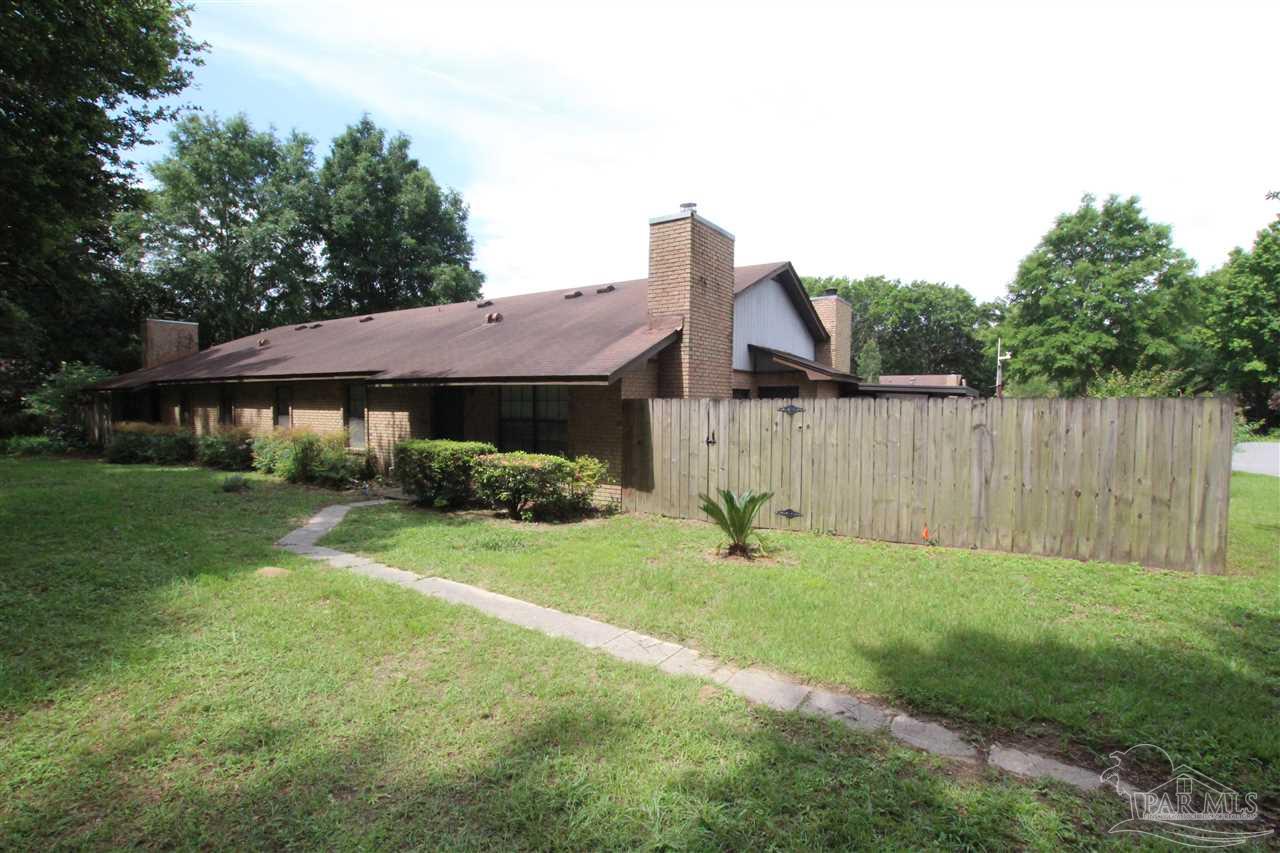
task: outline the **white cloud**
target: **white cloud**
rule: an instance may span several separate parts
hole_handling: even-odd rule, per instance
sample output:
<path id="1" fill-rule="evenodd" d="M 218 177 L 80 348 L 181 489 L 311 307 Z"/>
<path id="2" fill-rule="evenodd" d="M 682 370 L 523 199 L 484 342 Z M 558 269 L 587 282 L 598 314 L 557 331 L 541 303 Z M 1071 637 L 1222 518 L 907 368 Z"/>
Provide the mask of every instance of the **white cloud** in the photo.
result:
<path id="1" fill-rule="evenodd" d="M 1021 257 L 1082 192 L 1140 194 L 1152 218 L 1174 224 L 1175 239 L 1205 266 L 1218 265 L 1232 245 L 1247 243 L 1275 211 L 1263 192 L 1280 184 L 1275 144 L 1280 121 L 1271 96 L 1271 38 L 1280 26 L 1280 5 L 1085 5 L 1066 3 L 998 6 L 914 5 L 868 6 L 709 4 L 578 5 L 285 4 L 201 8 L 195 16 L 215 52 L 232 53 L 259 69 L 288 74 L 387 117 L 412 136 L 445 134 L 469 154 L 468 179 L 459 188 L 472 206 L 479 258 L 493 295 L 638 276 L 646 271 L 646 218 L 694 200 L 708 217 L 736 233 L 739 262 L 791 259 L 803 274 L 872 274 L 951 281 L 986 299 L 1001 294 Z"/>

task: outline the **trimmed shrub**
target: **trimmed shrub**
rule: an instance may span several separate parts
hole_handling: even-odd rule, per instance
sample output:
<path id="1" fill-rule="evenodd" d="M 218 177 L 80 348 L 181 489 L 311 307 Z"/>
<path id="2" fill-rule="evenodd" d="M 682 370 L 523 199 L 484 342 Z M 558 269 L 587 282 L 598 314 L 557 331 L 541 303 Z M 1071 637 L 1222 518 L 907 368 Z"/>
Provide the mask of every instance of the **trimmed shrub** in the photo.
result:
<path id="1" fill-rule="evenodd" d="M 122 422 L 114 425 L 112 437 L 106 448 L 105 455 L 108 462 L 120 464 L 184 464 L 193 461 L 195 454 L 195 440 L 191 432 L 184 427 L 171 425 L 137 422 Z"/>
<path id="2" fill-rule="evenodd" d="M 229 474 L 221 480 L 220 487 L 221 491 L 229 493 L 240 493 L 250 490 L 250 482 L 244 475 L 238 474 Z"/>
<path id="3" fill-rule="evenodd" d="M 552 455 L 512 452 L 478 456 L 475 462 L 474 475 L 475 492 L 479 498 L 495 508 L 504 509 L 512 519 L 563 518 L 586 512 L 591 507 L 591 498 L 605 471 L 605 464 L 592 457 L 584 456 L 571 460 Z"/>
<path id="4" fill-rule="evenodd" d="M 473 474 L 476 459 L 483 455 L 497 453 L 494 446 L 485 442 L 438 440 L 415 440 L 402 442 L 394 448 L 394 468 L 401 486 L 420 503 L 440 508 L 465 506 L 474 499 Z"/>
<path id="5" fill-rule="evenodd" d="M 252 438 L 249 432 L 243 428 L 227 427 L 219 427 L 213 432 L 195 438 L 195 451 L 196 459 L 201 465 L 222 470 L 247 470 L 252 467 L 253 458 L 252 447 Z"/>
<path id="6" fill-rule="evenodd" d="M 260 472 L 273 474 L 294 483 L 313 483 L 334 488 L 347 488 L 372 477 L 372 460 L 367 452 L 361 453 L 348 450 L 346 432 L 319 434 L 309 430 L 283 430 L 254 439 L 252 443 L 253 467 Z"/>
<path id="7" fill-rule="evenodd" d="M 0 439 L 0 452 L 13 456 L 41 456 L 59 454 L 67 452 L 70 448 L 67 442 L 60 437 L 47 435 L 22 435 L 6 439 Z"/>

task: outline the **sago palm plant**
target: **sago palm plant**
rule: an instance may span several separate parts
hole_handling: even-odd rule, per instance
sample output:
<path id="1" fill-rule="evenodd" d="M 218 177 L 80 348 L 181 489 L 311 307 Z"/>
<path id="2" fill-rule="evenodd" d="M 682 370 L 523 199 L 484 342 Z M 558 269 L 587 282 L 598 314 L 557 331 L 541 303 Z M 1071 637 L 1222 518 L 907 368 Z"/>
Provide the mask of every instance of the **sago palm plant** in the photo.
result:
<path id="1" fill-rule="evenodd" d="M 773 496 L 772 492 L 757 493 L 750 491 L 739 494 L 723 488 L 719 492 L 721 503 L 706 494 L 700 494 L 701 508 L 720 528 L 729 538 L 728 555 L 751 556 L 748 540 L 753 533 L 753 522 L 763 504 Z"/>

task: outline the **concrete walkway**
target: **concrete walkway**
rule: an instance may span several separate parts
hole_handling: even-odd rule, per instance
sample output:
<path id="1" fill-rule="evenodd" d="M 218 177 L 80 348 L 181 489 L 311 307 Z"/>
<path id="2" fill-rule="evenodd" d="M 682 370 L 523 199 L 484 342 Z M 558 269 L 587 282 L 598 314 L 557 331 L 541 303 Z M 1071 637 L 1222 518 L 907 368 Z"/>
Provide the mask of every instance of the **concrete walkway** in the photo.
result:
<path id="1" fill-rule="evenodd" d="M 670 674 L 705 678 L 754 703 L 785 711 L 793 711 L 838 720 L 852 728 L 867 731 L 885 730 L 900 741 L 933 754 L 974 765 L 988 764 L 1019 776 L 1054 778 L 1084 791 L 1103 787 L 1097 771 L 1067 765 L 1037 754 L 992 744 L 987 748 L 978 748 L 959 734 L 937 723 L 916 719 L 896 710 L 876 705 L 850 695 L 811 688 L 791 678 L 754 667 L 738 669 L 689 648 L 603 622 L 555 610 L 443 578 L 422 576 L 344 552 L 316 546 L 319 539 L 334 528 L 352 508 L 385 504 L 385 499 L 325 507 L 304 526 L 279 539 L 276 545 L 295 554 L 457 604 L 468 606 L 510 623 L 569 640 L 629 662 L 657 667 Z"/>
<path id="2" fill-rule="evenodd" d="M 1244 442 L 1235 447 L 1232 457 L 1232 470 L 1269 475 L 1280 477 L 1280 442 Z"/>

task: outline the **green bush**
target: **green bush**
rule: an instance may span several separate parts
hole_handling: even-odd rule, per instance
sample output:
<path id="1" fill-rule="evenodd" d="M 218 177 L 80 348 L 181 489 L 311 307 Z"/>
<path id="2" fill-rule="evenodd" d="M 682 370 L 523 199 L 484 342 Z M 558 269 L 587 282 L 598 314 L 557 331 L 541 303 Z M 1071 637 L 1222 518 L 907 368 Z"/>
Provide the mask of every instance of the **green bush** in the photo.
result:
<path id="1" fill-rule="evenodd" d="M 230 474 L 223 478 L 220 483 L 220 488 L 223 492 L 232 493 L 241 493 L 249 490 L 251 483 L 244 475 L 238 474 Z"/>
<path id="2" fill-rule="evenodd" d="M 184 427 L 170 425 L 136 422 L 122 422 L 114 425 L 112 436 L 106 447 L 105 456 L 108 462 L 123 464 L 185 464 L 193 461 L 195 454 L 195 440 L 193 434 Z"/>
<path id="3" fill-rule="evenodd" d="M 70 448 L 67 442 L 58 436 L 44 435 L 20 435 L 5 440 L 0 438 L 0 451 L 7 455 L 18 456 L 39 456 L 59 454 L 67 452 Z"/>
<path id="4" fill-rule="evenodd" d="M 442 440 L 406 440 L 395 447 L 393 459 L 395 472 L 402 487 L 420 503 L 440 508 L 464 506 L 474 499 L 473 472 L 476 459 L 483 455 L 496 453 L 496 448 L 486 442 Z"/>
<path id="5" fill-rule="evenodd" d="M 727 554 L 751 558 L 749 539 L 754 534 L 753 524 L 761 506 L 773 496 L 772 492 L 755 493 L 749 490 L 741 494 L 737 494 L 727 489 L 719 489 L 720 503 L 705 493 L 699 495 L 702 510 L 713 520 L 729 539 Z"/>
<path id="6" fill-rule="evenodd" d="M 243 428 L 227 427 L 219 427 L 213 432 L 197 437 L 195 448 L 196 459 L 201 465 L 222 470 L 246 470 L 252 467 L 253 458 L 252 447 L 252 438 L 249 432 Z"/>
<path id="7" fill-rule="evenodd" d="M 323 435 L 307 430 L 283 430 L 252 440 L 253 466 L 255 470 L 275 475 L 294 483 L 312 483 L 330 487 L 347 488 L 372 477 L 372 461 L 369 454 L 349 451 L 347 447 L 347 435 L 345 431 Z"/>
<path id="8" fill-rule="evenodd" d="M 44 424 L 47 432 L 61 438 L 68 443 L 83 447 L 87 444 L 80 411 L 81 398 L 89 387 L 112 376 L 111 372 L 97 366 L 76 362 L 63 363 L 58 371 L 47 378 L 38 388 L 23 398 L 24 411 Z"/>
<path id="9" fill-rule="evenodd" d="M 592 496 L 605 471 L 605 465 L 594 457 L 583 456 L 573 460 L 551 455 L 512 452 L 482 455 L 475 459 L 474 484 L 477 497 L 495 508 L 504 509 L 512 519 L 563 518 L 586 512 L 590 508 Z"/>

